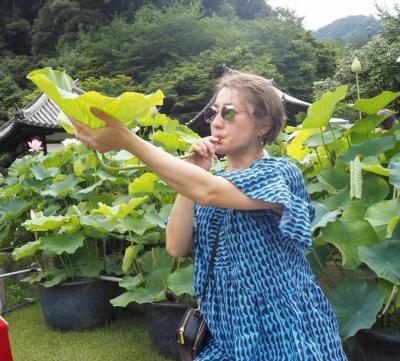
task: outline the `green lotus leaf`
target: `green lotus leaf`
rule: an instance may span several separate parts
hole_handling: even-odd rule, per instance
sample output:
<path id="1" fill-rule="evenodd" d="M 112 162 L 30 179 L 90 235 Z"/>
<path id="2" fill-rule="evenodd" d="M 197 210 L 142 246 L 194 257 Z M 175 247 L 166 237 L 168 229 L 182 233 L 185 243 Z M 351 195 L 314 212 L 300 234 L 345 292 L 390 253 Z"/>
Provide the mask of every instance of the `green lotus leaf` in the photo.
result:
<path id="1" fill-rule="evenodd" d="M 376 203 L 369 207 L 365 215 L 365 219 L 372 225 L 381 238 L 387 238 L 388 234 L 387 228 L 393 218 L 397 217 L 400 213 L 400 199 L 393 199 L 391 200 L 386 200 Z"/>
<path id="2" fill-rule="evenodd" d="M 140 304 L 147 303 L 151 303 L 155 301 L 159 294 L 159 290 L 150 290 L 143 288 L 138 288 L 133 291 L 128 291 L 115 298 L 110 300 L 110 303 L 115 307 L 125 307 L 131 302 L 135 302 Z"/>
<path id="3" fill-rule="evenodd" d="M 106 233 L 113 232 L 117 226 L 117 224 L 114 219 L 110 217 L 106 217 L 100 214 L 93 214 L 89 216 L 84 215 L 80 216 L 80 221 L 81 225 L 89 227 L 91 227 L 94 229 L 103 233 Z"/>
<path id="4" fill-rule="evenodd" d="M 364 220 L 346 221 L 339 219 L 331 224 L 330 222 L 325 228 L 322 229 L 322 238 L 326 241 L 336 246 L 342 256 L 342 264 L 344 268 L 351 269 L 357 268 L 361 263 L 358 254 L 358 249 L 360 246 L 371 245 L 377 243 L 378 239 L 374 230 L 368 222 Z"/>
<path id="5" fill-rule="evenodd" d="M 388 237 L 392 237 L 398 224 L 400 223 L 400 215 L 393 217 L 390 221 L 387 227 L 387 235 Z"/>
<path id="6" fill-rule="evenodd" d="M 14 200 L 0 203 L 0 217 L 2 217 L 6 220 L 11 220 L 18 219 L 31 205 L 32 204 L 22 199 L 16 199 Z"/>
<path id="7" fill-rule="evenodd" d="M 366 171 L 385 176 L 389 176 L 389 170 L 385 168 L 381 165 L 379 160 L 377 156 L 367 156 L 369 157 L 365 157 L 362 161 L 362 169 Z"/>
<path id="8" fill-rule="evenodd" d="M 162 271 L 166 273 L 170 273 L 174 262 L 174 258 L 169 255 L 165 248 L 154 247 L 151 251 L 146 252 L 140 260 L 140 262 L 144 270 L 149 273 L 158 270 Z"/>
<path id="9" fill-rule="evenodd" d="M 73 254 L 78 248 L 82 247 L 85 238 L 82 233 L 78 232 L 77 233 L 55 234 L 47 235 L 40 238 L 42 242 L 41 249 L 47 252 L 52 253 L 59 255 L 63 253 Z"/>
<path id="10" fill-rule="evenodd" d="M 33 176 L 38 180 L 42 180 L 46 178 L 51 178 L 55 176 L 59 171 L 59 169 L 55 167 L 49 168 L 45 168 L 39 164 L 33 164 L 31 168 Z"/>
<path id="11" fill-rule="evenodd" d="M 194 295 L 194 287 L 193 283 L 194 275 L 194 267 L 192 263 L 186 267 L 182 267 L 177 270 L 168 277 L 168 284 L 169 288 L 175 295 L 179 296 L 185 294 Z"/>
<path id="12" fill-rule="evenodd" d="M 321 134 L 315 134 L 308 138 L 304 143 L 305 146 L 310 147 L 315 147 L 323 145 L 327 145 L 332 143 L 335 142 L 343 137 L 343 130 L 339 129 L 340 130 L 337 129 L 333 131 L 332 130 L 326 131 Z"/>
<path id="13" fill-rule="evenodd" d="M 147 196 L 143 196 L 145 197 L 131 198 L 128 204 L 121 204 L 111 207 L 102 203 L 99 203 L 99 208 L 94 210 L 93 212 L 98 213 L 115 218 L 123 218 L 127 216 L 132 211 L 147 200 L 148 198 Z"/>
<path id="14" fill-rule="evenodd" d="M 55 182 L 49 187 L 45 190 L 40 192 L 41 196 L 63 197 L 71 193 L 75 190 L 76 185 L 80 182 L 81 182 L 81 179 L 72 174 L 70 174 L 63 179 L 57 182 Z M 53 179 L 56 180 L 57 178 Z"/>
<path id="15" fill-rule="evenodd" d="M 330 222 L 334 222 L 338 217 L 338 215 L 342 212 L 339 210 L 337 210 L 329 212 L 326 207 L 326 206 L 320 203 L 318 203 L 314 202 L 313 204 L 316 210 L 314 219 L 311 226 L 311 231 L 313 232 L 317 229 L 323 227 L 324 227 Z"/>
<path id="16" fill-rule="evenodd" d="M 135 179 L 132 183 L 130 183 L 128 188 L 129 190 L 129 194 L 135 194 L 145 192 L 149 193 L 153 193 L 154 191 L 154 185 L 157 180 L 158 180 L 158 176 L 153 173 L 146 173 L 136 178 Z"/>
<path id="17" fill-rule="evenodd" d="M 350 202 L 350 197 L 349 186 L 338 191 L 337 194 L 334 194 L 326 199 L 320 200 L 320 203 L 324 204 L 327 208 L 327 209 L 331 211 L 341 208 L 339 209 L 344 209 L 349 206 Z"/>
<path id="18" fill-rule="evenodd" d="M 353 279 L 345 278 L 328 294 L 328 298 L 334 310 L 339 326 L 341 338 L 346 338 L 352 336 L 357 333 L 360 329 L 369 328 L 376 322 L 376 316 L 383 304 L 384 295 L 379 290 L 376 285 L 369 284 L 365 281 Z"/>
<path id="19" fill-rule="evenodd" d="M 78 95 L 72 91 L 74 87 L 74 82 L 72 78 L 63 71 L 54 70 L 49 67 L 29 72 L 27 78 L 34 82 L 47 96 L 55 102 L 65 115 L 72 117 L 92 128 L 100 128 L 104 126 L 104 122 L 91 113 L 90 108 L 95 107 L 111 115 L 122 122 L 129 128 L 134 128 L 136 119 L 146 116 L 153 111 L 154 107 L 158 105 L 162 105 L 164 96 L 160 90 L 155 93 L 147 96 L 140 93 L 126 92 L 115 98 L 106 96 L 94 91 Z M 66 131 L 71 130 L 66 127 Z M 63 122 L 60 123 L 64 126 Z"/>
<path id="20" fill-rule="evenodd" d="M 376 114 L 380 110 L 385 108 L 389 104 L 393 101 L 400 96 L 400 92 L 384 91 L 377 96 L 373 98 L 367 99 L 361 99 L 357 100 L 355 104 L 350 107 L 356 110 L 359 110 L 367 114 L 372 115 Z"/>
<path id="21" fill-rule="evenodd" d="M 51 272 L 47 272 L 47 279 L 50 279 L 42 284 L 44 287 L 49 288 L 61 283 L 62 282 L 65 280 L 66 280 L 67 276 L 64 270 L 65 269 L 55 269 L 57 270 Z"/>
<path id="22" fill-rule="evenodd" d="M 319 128 L 324 127 L 328 125 L 329 121 L 332 117 L 335 106 L 342 100 L 346 97 L 347 91 L 347 87 L 348 86 L 344 85 L 337 88 L 335 92 L 327 92 L 318 100 L 309 106 L 308 110 L 307 115 L 302 125 L 302 129 Z"/>
<path id="23" fill-rule="evenodd" d="M 389 173 L 389 182 L 393 185 L 400 189 L 400 153 L 399 153 L 394 156 L 391 159 L 389 163 L 388 169 Z"/>
<path id="24" fill-rule="evenodd" d="M 396 285 L 400 285 L 400 263 L 398 262 L 400 254 L 400 240 L 386 240 L 376 245 L 370 246 L 364 246 L 359 248 L 359 259 L 366 264 L 380 277 Z"/>
<path id="25" fill-rule="evenodd" d="M 12 253 L 13 259 L 18 260 L 25 257 L 31 256 L 36 253 L 37 250 L 41 247 L 42 243 L 40 240 L 36 240 L 38 241 L 29 242 L 20 247 L 14 249 Z"/>
<path id="26" fill-rule="evenodd" d="M 104 268 L 104 264 L 101 259 L 95 258 L 91 259 L 83 264 L 79 265 L 78 269 L 80 274 L 85 277 L 94 277 L 99 275 Z"/>
<path id="27" fill-rule="evenodd" d="M 363 186 L 362 193 L 362 198 L 361 202 L 363 205 L 370 206 L 377 202 L 384 200 L 389 195 L 390 189 L 388 182 L 384 178 L 376 176 L 371 176 L 364 179 L 362 186 Z"/>
<path id="28" fill-rule="evenodd" d="M 5 193 L 3 193 L 6 197 L 14 195 L 15 196 L 19 194 L 23 189 L 23 188 L 20 183 L 7 187 L 8 188 L 1 190 Z"/>
<path id="29" fill-rule="evenodd" d="M 152 141 L 161 145 L 167 149 L 173 151 L 180 150 L 184 151 L 188 150 L 188 149 L 190 145 L 186 142 L 182 140 L 180 136 L 176 132 L 174 133 L 166 133 L 162 131 L 159 130 L 152 134 L 151 137 Z"/>
<path id="30" fill-rule="evenodd" d="M 34 219 L 25 221 L 22 225 L 23 226 L 28 230 L 35 231 L 47 231 L 56 229 L 62 226 L 65 222 L 69 220 L 69 217 L 59 216 L 47 216 L 49 217 L 42 216 L 44 217 L 39 217 Z"/>
<path id="31" fill-rule="evenodd" d="M 348 175 L 344 171 L 334 168 L 330 167 L 324 169 L 319 173 L 317 177 L 320 183 L 324 185 L 329 192 L 335 194 L 340 190 L 348 186 L 349 182 Z"/>
<path id="32" fill-rule="evenodd" d="M 154 115 L 152 114 L 148 114 L 148 115 L 139 119 L 138 120 L 138 124 L 141 126 L 150 126 L 154 128 L 158 128 L 158 127 L 166 125 L 168 122 L 168 117 L 164 114 L 158 114 Z"/>
<path id="33" fill-rule="evenodd" d="M 374 114 L 374 115 L 358 120 L 349 130 L 348 132 L 351 133 L 355 132 L 356 133 L 360 133 L 366 135 L 370 133 L 372 131 L 387 118 L 391 116 L 391 114 L 390 114 L 386 116 L 379 116 Z"/>
<path id="34" fill-rule="evenodd" d="M 143 217 L 139 218 L 135 218 L 127 216 L 123 221 L 121 225 L 122 227 L 119 229 L 120 233 L 125 233 L 129 230 L 133 231 L 136 235 L 143 236 L 146 231 L 150 229 L 155 228 L 157 225 L 154 223 L 150 222 L 146 219 Z"/>
<path id="35" fill-rule="evenodd" d="M 346 163 L 354 159 L 358 154 L 364 157 L 371 156 L 376 156 L 386 151 L 394 148 L 396 144 L 396 140 L 394 135 L 387 135 L 376 139 L 372 139 L 365 142 L 359 145 L 352 146 L 336 160 L 340 163 Z"/>
<path id="36" fill-rule="evenodd" d="M 143 283 L 143 279 L 141 275 L 140 274 L 133 277 L 129 276 L 126 276 L 119 282 L 119 286 L 124 288 L 128 290 L 133 290 Z"/>
<path id="37" fill-rule="evenodd" d="M 353 221 L 363 220 L 367 207 L 363 205 L 359 204 L 352 204 L 344 210 L 342 214 L 341 220 L 350 222 Z"/>

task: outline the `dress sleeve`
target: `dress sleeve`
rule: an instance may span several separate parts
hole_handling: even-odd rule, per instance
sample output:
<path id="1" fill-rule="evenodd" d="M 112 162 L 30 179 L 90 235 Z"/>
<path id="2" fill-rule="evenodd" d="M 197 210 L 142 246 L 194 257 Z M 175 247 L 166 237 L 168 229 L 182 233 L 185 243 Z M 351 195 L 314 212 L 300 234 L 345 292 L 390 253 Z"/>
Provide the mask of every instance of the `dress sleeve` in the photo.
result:
<path id="1" fill-rule="evenodd" d="M 279 224 L 279 230 L 285 238 L 289 238 L 306 244 L 307 248 L 310 248 L 312 243 L 310 231 L 310 226 L 315 212 L 304 184 L 303 176 L 297 166 L 288 161 L 280 161 L 275 158 L 267 158 L 257 162 L 249 168 L 240 171 L 226 172 L 220 175 L 226 178 L 250 198 L 261 200 L 272 203 L 280 203 L 284 208 Z"/>

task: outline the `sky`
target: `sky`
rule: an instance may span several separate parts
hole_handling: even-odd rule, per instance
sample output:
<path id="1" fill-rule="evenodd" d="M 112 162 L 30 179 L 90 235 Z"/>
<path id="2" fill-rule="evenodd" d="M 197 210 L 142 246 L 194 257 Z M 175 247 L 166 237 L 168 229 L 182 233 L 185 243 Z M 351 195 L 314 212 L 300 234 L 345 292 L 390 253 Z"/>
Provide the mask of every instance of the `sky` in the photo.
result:
<path id="1" fill-rule="evenodd" d="M 378 15 L 374 3 L 392 10 L 395 3 L 400 4 L 400 0 L 267 0 L 267 3 L 274 8 L 280 6 L 294 10 L 298 16 L 304 17 L 303 26 L 308 30 L 315 30 L 332 22 L 337 19 L 350 15 L 374 15 L 377 19 Z"/>

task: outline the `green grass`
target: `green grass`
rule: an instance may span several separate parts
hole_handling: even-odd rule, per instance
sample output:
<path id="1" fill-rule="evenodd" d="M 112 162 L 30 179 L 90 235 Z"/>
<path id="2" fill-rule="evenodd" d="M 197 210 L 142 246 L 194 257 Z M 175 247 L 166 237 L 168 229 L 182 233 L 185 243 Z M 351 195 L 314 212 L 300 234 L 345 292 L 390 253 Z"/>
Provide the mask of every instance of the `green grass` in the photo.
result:
<path id="1" fill-rule="evenodd" d="M 165 361 L 170 360 L 159 355 L 150 343 L 146 321 L 143 316 L 119 316 L 107 326 L 95 330 L 80 332 L 59 332 L 50 329 L 44 322 L 39 304 L 19 309 L 5 315 L 9 325 L 9 331 L 14 361 L 132 361 Z"/>

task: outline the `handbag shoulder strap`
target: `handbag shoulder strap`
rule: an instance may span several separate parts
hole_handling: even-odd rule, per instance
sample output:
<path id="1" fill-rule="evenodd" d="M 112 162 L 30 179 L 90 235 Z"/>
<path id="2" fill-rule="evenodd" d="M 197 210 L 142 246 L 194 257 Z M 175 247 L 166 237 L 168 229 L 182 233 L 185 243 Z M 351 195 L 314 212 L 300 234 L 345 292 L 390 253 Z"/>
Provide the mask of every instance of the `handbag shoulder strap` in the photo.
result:
<path id="1" fill-rule="evenodd" d="M 219 234 L 224 220 L 222 220 L 217 232 L 215 241 L 214 242 L 208 266 L 207 274 L 206 275 L 203 289 L 198 302 L 199 307 L 200 305 L 203 301 L 205 298 L 206 292 L 208 285 L 210 276 L 214 266 L 214 262 L 217 251 L 217 249 L 219 242 Z"/>

